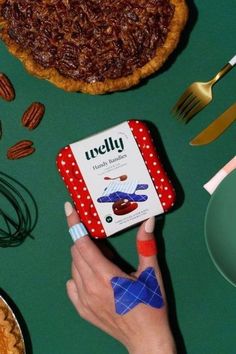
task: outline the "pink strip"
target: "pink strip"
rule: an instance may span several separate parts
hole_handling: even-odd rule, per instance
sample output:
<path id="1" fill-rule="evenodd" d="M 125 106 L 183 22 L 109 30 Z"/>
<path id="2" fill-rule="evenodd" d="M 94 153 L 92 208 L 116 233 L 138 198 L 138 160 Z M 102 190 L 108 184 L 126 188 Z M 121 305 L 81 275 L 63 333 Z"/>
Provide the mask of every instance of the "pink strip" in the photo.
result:
<path id="1" fill-rule="evenodd" d="M 231 160 L 219 171 L 213 176 L 209 182 L 204 185 L 204 188 L 210 193 L 208 194 L 213 194 L 213 193 L 218 186 L 228 174 L 232 172 L 235 168 L 236 170 L 236 156 Z"/>

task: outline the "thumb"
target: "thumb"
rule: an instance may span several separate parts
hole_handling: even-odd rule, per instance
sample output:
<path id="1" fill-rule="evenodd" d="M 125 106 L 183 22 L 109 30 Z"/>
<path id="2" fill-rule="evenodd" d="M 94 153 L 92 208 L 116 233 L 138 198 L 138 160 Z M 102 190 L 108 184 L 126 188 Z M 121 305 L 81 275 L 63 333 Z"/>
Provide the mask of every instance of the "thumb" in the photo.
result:
<path id="1" fill-rule="evenodd" d="M 157 248 L 156 241 L 154 235 L 155 221 L 155 217 L 151 217 L 141 225 L 138 231 L 137 236 L 136 242 L 139 261 L 138 273 L 140 273 L 148 267 L 158 268 L 156 267 L 158 266 L 157 259 Z"/>

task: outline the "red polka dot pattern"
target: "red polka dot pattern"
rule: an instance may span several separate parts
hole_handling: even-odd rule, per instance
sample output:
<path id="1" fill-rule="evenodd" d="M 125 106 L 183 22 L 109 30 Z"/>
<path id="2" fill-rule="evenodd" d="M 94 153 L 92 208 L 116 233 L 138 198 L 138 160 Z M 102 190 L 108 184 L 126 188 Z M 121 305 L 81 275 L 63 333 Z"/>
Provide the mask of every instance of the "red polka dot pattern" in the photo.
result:
<path id="1" fill-rule="evenodd" d="M 79 168 L 69 145 L 59 151 L 59 153 L 56 160 L 58 169 L 67 188 L 74 202 L 77 211 L 80 216 L 81 220 L 84 224 L 92 237 L 99 238 L 103 238 L 107 237 L 103 228 L 102 224 L 87 188 Z M 144 122 L 136 120 L 130 120 L 128 123 L 133 134 L 151 177 L 164 210 L 164 212 L 168 211 L 174 204 L 175 200 L 175 191 L 161 163 L 153 142 L 150 132 Z"/>
<path id="2" fill-rule="evenodd" d="M 138 146 L 147 167 L 148 171 L 151 176 L 154 185 L 162 205 L 165 212 L 166 212 L 174 205 L 175 199 L 175 192 L 173 187 L 162 165 L 159 157 L 155 147 L 153 141 L 151 134 L 147 127 L 143 122 L 136 120 L 131 120 L 128 122 L 130 127 Z"/>

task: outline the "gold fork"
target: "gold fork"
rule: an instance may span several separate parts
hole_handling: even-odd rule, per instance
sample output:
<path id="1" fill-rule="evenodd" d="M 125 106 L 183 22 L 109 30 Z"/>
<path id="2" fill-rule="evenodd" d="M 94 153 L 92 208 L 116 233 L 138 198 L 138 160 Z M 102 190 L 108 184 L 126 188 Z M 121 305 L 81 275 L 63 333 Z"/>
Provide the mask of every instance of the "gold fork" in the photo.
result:
<path id="1" fill-rule="evenodd" d="M 195 82 L 189 86 L 179 99 L 176 104 L 172 109 L 173 113 L 177 116 L 177 118 L 182 120 L 186 123 L 195 115 L 207 105 L 212 101 L 212 89 L 213 85 L 217 82 L 233 68 L 236 63 L 236 54 L 216 75 L 214 78 L 207 82 Z"/>

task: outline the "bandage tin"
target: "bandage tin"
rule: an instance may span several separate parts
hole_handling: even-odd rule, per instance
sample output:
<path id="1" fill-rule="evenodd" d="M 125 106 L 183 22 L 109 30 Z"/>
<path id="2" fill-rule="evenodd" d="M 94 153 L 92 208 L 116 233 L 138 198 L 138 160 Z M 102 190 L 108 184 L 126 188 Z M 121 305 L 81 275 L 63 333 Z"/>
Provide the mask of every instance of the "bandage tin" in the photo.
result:
<path id="1" fill-rule="evenodd" d="M 58 154 L 56 161 L 59 172 L 74 202 L 77 211 L 81 219 L 91 236 L 95 238 L 105 238 L 156 215 L 166 212 L 175 204 L 175 191 L 160 160 L 149 129 L 145 122 L 137 120 L 129 120 L 111 128 L 62 148 Z"/>

